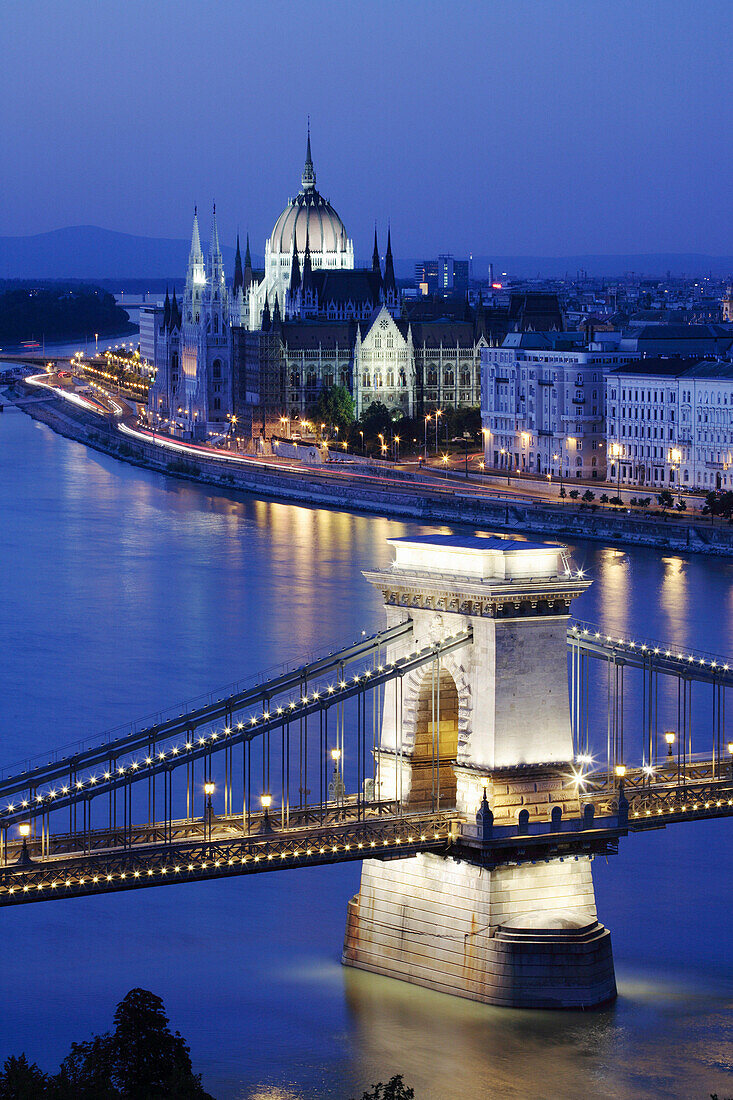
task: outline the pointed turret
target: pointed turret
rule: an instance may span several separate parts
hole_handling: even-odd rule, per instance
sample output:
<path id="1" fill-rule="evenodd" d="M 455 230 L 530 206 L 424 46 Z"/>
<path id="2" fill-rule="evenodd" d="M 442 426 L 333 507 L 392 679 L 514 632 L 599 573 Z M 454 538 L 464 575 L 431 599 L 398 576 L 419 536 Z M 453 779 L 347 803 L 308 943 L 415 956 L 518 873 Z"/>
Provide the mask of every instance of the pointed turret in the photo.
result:
<path id="1" fill-rule="evenodd" d="M 297 243 L 294 237 L 293 246 L 293 253 L 291 265 L 291 273 L 289 291 L 291 296 L 295 295 L 300 287 L 301 283 L 301 275 L 299 258 L 297 248 Z"/>
<path id="2" fill-rule="evenodd" d="M 388 234 L 387 249 L 385 258 L 384 281 L 385 292 L 396 294 L 396 285 L 391 244 L 391 228 L 388 228 Z"/>
<path id="3" fill-rule="evenodd" d="M 309 233 L 307 223 L 306 226 L 306 241 L 303 266 L 302 277 L 303 286 L 304 290 L 308 289 L 311 285 L 313 272 L 311 258 L 309 243 Z"/>
<path id="4" fill-rule="evenodd" d="M 247 233 L 244 266 L 244 289 L 247 290 L 253 281 L 253 276 L 249 237 Z"/>
<path id="5" fill-rule="evenodd" d="M 372 261 L 372 270 L 374 274 L 381 276 L 381 269 L 377 237 L 377 228 L 375 222 L 374 239 L 374 245 Z"/>
<path id="6" fill-rule="evenodd" d="M 315 190 L 316 180 L 316 176 L 313 164 L 311 152 L 310 131 L 310 125 L 308 121 L 306 160 L 301 179 L 303 192 L 307 192 Z"/>
<path id="7" fill-rule="evenodd" d="M 280 324 L 282 319 L 277 291 L 275 293 L 275 298 L 272 316 L 272 323 L 273 327 Z"/>
<path id="8" fill-rule="evenodd" d="M 400 301 L 400 297 L 396 285 L 394 266 L 391 244 L 391 228 L 388 228 L 387 248 L 385 258 L 385 264 L 383 280 L 383 301 L 393 317 L 396 317 L 399 309 Z"/>
<path id="9" fill-rule="evenodd" d="M 203 255 L 201 247 L 199 226 L 197 214 L 197 206 L 194 207 L 194 215 L 190 253 L 190 259 L 199 258 L 203 261 Z"/>
<path id="10" fill-rule="evenodd" d="M 166 288 L 166 294 L 164 306 L 164 329 L 170 329 L 171 311 L 171 307 L 168 286 Z"/>
<path id="11" fill-rule="evenodd" d="M 269 331 L 271 326 L 271 318 L 268 299 L 268 295 L 266 290 L 264 305 L 261 320 L 261 329 L 264 331 Z"/>
<path id="12" fill-rule="evenodd" d="M 197 323 L 201 305 L 202 296 L 206 282 L 206 274 L 203 254 L 201 246 L 197 207 L 195 207 L 185 291 L 184 295 L 186 319 L 187 323 Z"/>
<path id="13" fill-rule="evenodd" d="M 239 290 L 243 289 L 244 281 L 239 234 L 238 232 L 236 242 L 236 249 L 234 271 L 233 289 L 235 296 Z"/>
<path id="14" fill-rule="evenodd" d="M 174 288 L 170 311 L 170 325 L 171 329 L 180 328 L 182 319 L 181 309 L 177 300 L 175 288 Z"/>

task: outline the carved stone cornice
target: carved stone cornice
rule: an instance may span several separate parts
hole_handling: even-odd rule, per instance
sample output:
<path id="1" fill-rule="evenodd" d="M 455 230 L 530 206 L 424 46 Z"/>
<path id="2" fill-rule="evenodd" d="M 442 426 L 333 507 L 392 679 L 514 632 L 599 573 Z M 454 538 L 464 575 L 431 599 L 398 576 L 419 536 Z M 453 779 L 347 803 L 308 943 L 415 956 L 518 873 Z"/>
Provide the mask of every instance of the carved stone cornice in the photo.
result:
<path id="1" fill-rule="evenodd" d="M 591 582 L 582 578 L 565 577 L 529 579 L 518 581 L 480 580 L 476 578 L 392 569 L 381 571 L 364 571 L 365 578 L 381 590 L 385 605 L 497 619 L 511 619 L 541 616 L 565 616 L 569 614 L 572 601 L 589 587 Z"/>

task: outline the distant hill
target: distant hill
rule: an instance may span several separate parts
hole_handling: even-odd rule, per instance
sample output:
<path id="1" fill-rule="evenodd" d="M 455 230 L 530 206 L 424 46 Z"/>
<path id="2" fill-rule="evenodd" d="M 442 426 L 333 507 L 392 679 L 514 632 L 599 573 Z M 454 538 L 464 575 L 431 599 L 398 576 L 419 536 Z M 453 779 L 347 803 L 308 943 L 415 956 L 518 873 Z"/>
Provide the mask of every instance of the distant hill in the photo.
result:
<path id="1" fill-rule="evenodd" d="M 185 275 L 189 249 L 189 240 L 141 237 L 91 226 L 76 226 L 27 237 L 0 237 L 0 279 L 146 279 L 181 280 Z M 495 279 L 504 271 L 523 277 L 575 276 L 580 269 L 593 276 L 607 275 L 612 277 L 631 272 L 651 276 L 664 276 L 668 270 L 674 275 L 733 275 L 733 257 L 698 254 L 592 254 L 557 257 L 496 255 L 473 256 L 474 277 L 487 277 L 489 261 L 493 263 Z M 412 279 L 416 259 L 404 258 L 395 262 L 397 276 Z M 225 245 L 222 250 L 226 271 L 233 274 L 234 248 Z M 255 266 L 262 266 L 262 256 L 252 256 Z M 366 251 L 361 261 L 368 263 Z"/>
<path id="2" fill-rule="evenodd" d="M 19 279 L 128 279 L 141 278 L 180 279 L 185 277 L 190 241 L 136 236 L 91 226 L 77 226 L 26 237 L 0 237 L 0 278 Z M 233 272 L 234 248 L 223 247 L 222 252 L 227 271 Z"/>

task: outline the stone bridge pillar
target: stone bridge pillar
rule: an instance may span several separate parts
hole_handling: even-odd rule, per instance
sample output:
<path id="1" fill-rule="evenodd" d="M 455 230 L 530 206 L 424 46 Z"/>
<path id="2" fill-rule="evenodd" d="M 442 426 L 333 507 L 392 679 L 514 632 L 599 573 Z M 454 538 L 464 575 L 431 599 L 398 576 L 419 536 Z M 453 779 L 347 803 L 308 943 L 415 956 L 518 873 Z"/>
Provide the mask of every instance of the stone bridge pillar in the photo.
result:
<path id="1" fill-rule="evenodd" d="M 440 660 L 387 685 L 376 768 L 378 792 L 384 799 L 400 798 L 405 811 L 455 807 L 457 817 L 474 821 L 485 790 L 497 825 L 544 822 L 561 806 L 564 816 L 580 817 L 579 793 L 570 780 L 573 751 L 569 712 L 566 629 L 572 600 L 591 583 L 570 568 L 565 547 L 509 539 L 454 536 L 391 539 L 396 554 L 392 568 L 364 575 L 382 591 L 389 626 L 411 619 L 414 637 L 394 643 L 387 660 L 470 629 L 471 641 Z M 616 996 L 609 932 L 597 923 L 590 860 L 586 857 L 487 868 L 427 853 L 403 861 L 364 861 L 360 892 L 350 903 L 343 958 L 344 963 L 470 998 L 503 1005 L 542 1007 L 592 1007 Z"/>

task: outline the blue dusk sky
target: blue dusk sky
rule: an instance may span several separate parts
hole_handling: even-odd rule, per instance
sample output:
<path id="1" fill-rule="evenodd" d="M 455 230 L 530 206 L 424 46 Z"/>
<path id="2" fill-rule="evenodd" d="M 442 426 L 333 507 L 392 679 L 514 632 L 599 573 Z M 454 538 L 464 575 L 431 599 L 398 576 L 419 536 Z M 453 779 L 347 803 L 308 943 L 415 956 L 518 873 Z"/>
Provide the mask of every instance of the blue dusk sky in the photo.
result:
<path id="1" fill-rule="evenodd" d="M 26 235 L 71 225 L 91 224 L 135 234 L 180 238 L 189 235 L 193 203 L 199 203 L 206 237 L 211 201 L 216 200 L 222 239 L 230 244 L 238 228 L 249 231 L 257 253 L 287 199 L 298 191 L 309 113 L 318 186 L 341 214 L 361 259 L 370 253 L 374 220 L 391 223 L 397 255 L 412 256 L 440 251 L 553 255 L 589 252 L 676 252 L 733 253 L 731 105 L 733 101 L 733 4 L 728 0 L 521 0 L 466 3 L 300 0 L 106 2 L 102 0 L 7 0 L 0 5 L 3 173 L 0 235 Z"/>

